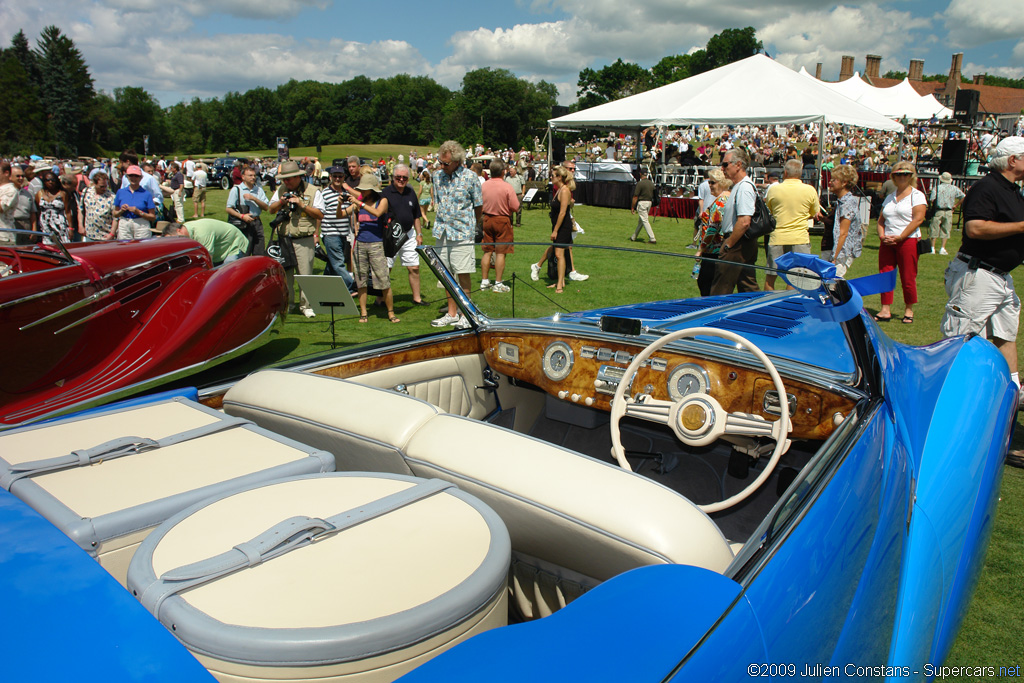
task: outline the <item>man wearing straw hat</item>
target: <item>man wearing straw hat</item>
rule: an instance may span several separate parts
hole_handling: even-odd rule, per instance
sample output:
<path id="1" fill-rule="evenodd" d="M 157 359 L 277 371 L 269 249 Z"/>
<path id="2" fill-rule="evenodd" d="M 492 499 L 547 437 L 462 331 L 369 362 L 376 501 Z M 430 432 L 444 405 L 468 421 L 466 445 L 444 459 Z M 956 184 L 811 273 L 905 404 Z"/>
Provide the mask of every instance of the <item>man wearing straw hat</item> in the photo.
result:
<path id="1" fill-rule="evenodd" d="M 281 164 L 277 177 L 281 185 L 272 197 L 269 211 L 276 214 L 288 203 L 292 210 L 288 222 L 282 227 L 285 235 L 290 236 L 297 263 L 296 268 L 301 275 L 311 275 L 315 252 L 315 236 L 318 224 L 323 218 L 323 201 L 319 191 L 314 185 L 305 182 L 305 171 L 294 161 L 290 160 Z M 304 293 L 300 292 L 299 311 L 309 319 L 315 316 Z M 287 285 L 290 292 L 294 291 L 294 269 L 287 269 L 286 273 Z"/>
<path id="2" fill-rule="evenodd" d="M 939 183 L 932 188 L 931 197 L 935 210 L 930 225 L 930 234 L 932 242 L 931 254 L 935 254 L 937 240 L 941 237 L 941 245 L 937 253 L 941 255 L 947 255 L 946 246 L 951 233 L 953 212 L 960 204 L 966 195 L 959 188 L 952 184 L 952 175 L 948 172 L 943 172 L 939 178 Z"/>

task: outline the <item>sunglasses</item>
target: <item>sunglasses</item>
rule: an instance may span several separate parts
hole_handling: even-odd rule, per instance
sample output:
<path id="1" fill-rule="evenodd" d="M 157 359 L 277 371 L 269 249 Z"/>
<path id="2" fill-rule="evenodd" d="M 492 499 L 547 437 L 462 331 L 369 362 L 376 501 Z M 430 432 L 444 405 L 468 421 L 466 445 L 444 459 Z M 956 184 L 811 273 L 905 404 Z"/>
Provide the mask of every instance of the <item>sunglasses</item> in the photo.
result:
<path id="1" fill-rule="evenodd" d="M 409 176 L 399 176 L 397 175 L 393 178 L 397 181 L 407 181 L 409 180 Z"/>
<path id="2" fill-rule="evenodd" d="M 910 172 L 902 171 L 900 172 L 894 172 L 890 175 L 897 176 L 910 176 L 913 174 Z"/>
<path id="3" fill-rule="evenodd" d="M 722 162 L 720 165 L 721 168 L 724 169 L 731 165 L 734 162 Z"/>

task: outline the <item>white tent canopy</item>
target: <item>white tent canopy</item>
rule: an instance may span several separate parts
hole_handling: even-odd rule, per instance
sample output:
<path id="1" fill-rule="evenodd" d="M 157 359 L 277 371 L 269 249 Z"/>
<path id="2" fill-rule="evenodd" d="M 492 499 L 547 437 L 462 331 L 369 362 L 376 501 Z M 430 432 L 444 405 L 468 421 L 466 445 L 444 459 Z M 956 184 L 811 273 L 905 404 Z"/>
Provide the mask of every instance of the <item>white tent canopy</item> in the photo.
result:
<path id="1" fill-rule="evenodd" d="M 858 72 L 848 79 L 836 83 L 822 82 L 825 86 L 858 102 L 890 118 L 899 119 L 905 117 L 909 119 L 920 120 L 929 119 L 934 115 L 940 118 L 946 118 L 952 115 L 951 111 L 936 100 L 933 95 L 922 96 L 917 92 L 906 78 L 895 86 L 882 88 L 871 85 L 863 80 Z M 802 68 L 800 74 L 813 80 L 818 81 Z"/>
<path id="2" fill-rule="evenodd" d="M 649 126 L 806 124 L 820 122 L 891 131 L 903 131 L 902 125 L 834 91 L 816 79 L 809 79 L 763 55 L 755 56 L 652 90 L 550 120 L 549 126 L 560 129 L 584 128 L 631 129 Z"/>

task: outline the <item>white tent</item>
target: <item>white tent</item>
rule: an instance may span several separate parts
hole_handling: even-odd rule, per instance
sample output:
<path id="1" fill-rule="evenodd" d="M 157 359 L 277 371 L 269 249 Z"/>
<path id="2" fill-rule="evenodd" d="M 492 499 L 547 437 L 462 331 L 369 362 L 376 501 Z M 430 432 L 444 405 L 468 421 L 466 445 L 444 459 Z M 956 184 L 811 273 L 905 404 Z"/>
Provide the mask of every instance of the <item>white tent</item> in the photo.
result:
<path id="1" fill-rule="evenodd" d="M 681 126 L 707 124 L 713 125 L 830 123 L 890 131 L 903 131 L 902 125 L 834 91 L 816 79 L 809 79 L 763 55 L 755 56 L 646 92 L 549 120 L 549 126 L 557 129 L 590 128 L 613 129 L 635 129 L 648 126 Z"/>
<path id="2" fill-rule="evenodd" d="M 922 96 L 917 92 L 906 78 L 895 86 L 882 88 L 871 85 L 863 80 L 858 72 L 848 79 L 838 82 L 822 82 L 825 86 L 890 118 L 897 119 L 905 118 L 916 120 L 930 119 L 934 115 L 940 118 L 946 118 L 952 115 L 951 111 L 936 100 L 933 95 Z M 802 68 L 800 74 L 813 80 L 818 81 Z"/>

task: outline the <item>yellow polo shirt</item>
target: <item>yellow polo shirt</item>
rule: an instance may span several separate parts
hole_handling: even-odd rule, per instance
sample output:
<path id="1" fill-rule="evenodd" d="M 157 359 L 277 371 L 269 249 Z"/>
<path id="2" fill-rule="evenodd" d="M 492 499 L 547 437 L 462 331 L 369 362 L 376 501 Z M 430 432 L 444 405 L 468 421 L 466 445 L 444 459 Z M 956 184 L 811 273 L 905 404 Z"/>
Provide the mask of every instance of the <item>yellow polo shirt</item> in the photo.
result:
<path id="1" fill-rule="evenodd" d="M 766 195 L 765 202 L 776 220 L 776 229 L 771 233 L 769 245 L 789 245 L 809 243 L 809 231 L 810 223 L 820 210 L 818 197 L 813 186 L 803 183 L 800 179 L 790 178 L 771 186 Z"/>

